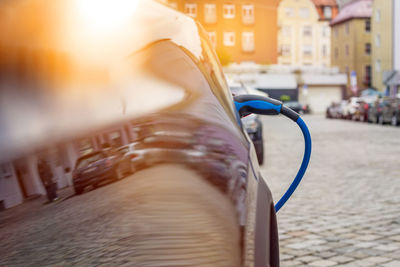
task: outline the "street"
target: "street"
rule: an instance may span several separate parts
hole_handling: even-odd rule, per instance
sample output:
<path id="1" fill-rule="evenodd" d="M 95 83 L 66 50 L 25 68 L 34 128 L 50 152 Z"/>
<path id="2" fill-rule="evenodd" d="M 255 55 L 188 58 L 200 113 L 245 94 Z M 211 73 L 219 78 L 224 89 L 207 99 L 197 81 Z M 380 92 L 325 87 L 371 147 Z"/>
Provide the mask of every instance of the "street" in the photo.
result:
<path id="1" fill-rule="evenodd" d="M 313 151 L 309 169 L 298 189 L 278 214 L 278 224 L 280 235 L 281 266 L 374 266 L 399 267 L 400 263 L 400 179 L 400 127 L 383 126 L 340 120 L 328 120 L 321 116 L 307 115 L 303 118 L 309 126 L 313 140 Z M 43 205 L 43 198 L 2 212 L 0 219 L 0 239 L 2 240 L 0 266 L 93 265 L 132 265 L 132 259 L 147 257 L 155 262 L 154 256 L 137 248 L 139 243 L 142 249 L 154 244 L 156 234 L 148 232 L 148 225 L 143 224 L 142 219 L 152 213 L 143 211 L 156 206 L 148 204 L 152 200 L 164 203 L 162 199 L 138 198 L 143 187 L 149 188 L 153 175 L 145 171 L 137 174 L 147 179 L 126 179 L 75 197 L 70 189 L 63 190 L 60 202 Z M 282 116 L 264 116 L 265 164 L 261 168 L 276 202 L 284 192 L 297 172 L 303 153 L 303 140 L 300 131 L 294 123 Z M 181 219 L 194 220 L 193 229 L 200 229 L 208 221 L 200 214 L 186 216 L 179 214 Z M 205 257 L 197 260 L 198 264 L 225 265 L 218 262 L 221 251 L 216 251 L 212 259 Z M 174 211 L 166 204 L 159 206 L 159 210 L 178 213 L 186 209 L 185 205 L 172 205 Z M 221 230 L 221 237 L 216 239 L 236 238 L 227 231 Z M 201 205 L 218 201 L 211 198 Z M 168 260 L 167 255 L 157 260 Z M 184 239 L 181 245 L 188 246 Z M 170 183 L 181 183 L 180 179 Z M 159 249 L 166 243 L 160 242 Z M 225 253 L 235 253 L 226 249 Z M 224 264 L 232 267 L 232 262 Z M 201 234 L 207 234 L 205 229 Z"/>
<path id="2" fill-rule="evenodd" d="M 400 266 L 400 180 L 400 128 L 339 120 L 329 120 L 322 117 L 312 115 L 303 117 L 310 128 L 313 142 L 313 150 L 309 169 L 294 195 L 278 213 L 278 225 L 280 234 L 281 266 Z M 294 178 L 301 161 L 304 147 L 301 133 L 297 126 L 285 117 L 263 117 L 266 154 L 266 164 L 261 168 L 274 196 L 274 201 L 278 200 Z"/>

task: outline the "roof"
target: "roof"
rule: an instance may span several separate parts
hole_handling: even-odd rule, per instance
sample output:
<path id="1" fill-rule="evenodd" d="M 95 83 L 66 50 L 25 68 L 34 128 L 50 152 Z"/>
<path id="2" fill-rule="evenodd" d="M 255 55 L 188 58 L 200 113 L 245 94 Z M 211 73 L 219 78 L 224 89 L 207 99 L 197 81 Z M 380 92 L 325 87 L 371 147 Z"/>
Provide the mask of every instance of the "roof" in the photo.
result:
<path id="1" fill-rule="evenodd" d="M 347 76 L 344 74 L 336 74 L 332 75 L 326 74 L 313 74 L 309 73 L 311 74 L 303 74 L 301 77 L 303 84 L 312 85 L 346 85 L 347 83 Z"/>
<path id="2" fill-rule="evenodd" d="M 356 0 L 358 1 L 351 2 L 343 7 L 340 11 L 338 15 L 331 23 L 331 26 L 353 19 L 360 18 L 370 18 L 372 15 L 372 0 Z"/>
<path id="3" fill-rule="evenodd" d="M 336 0 L 312 0 L 314 4 L 314 5 L 319 6 L 335 6 L 337 5 Z"/>

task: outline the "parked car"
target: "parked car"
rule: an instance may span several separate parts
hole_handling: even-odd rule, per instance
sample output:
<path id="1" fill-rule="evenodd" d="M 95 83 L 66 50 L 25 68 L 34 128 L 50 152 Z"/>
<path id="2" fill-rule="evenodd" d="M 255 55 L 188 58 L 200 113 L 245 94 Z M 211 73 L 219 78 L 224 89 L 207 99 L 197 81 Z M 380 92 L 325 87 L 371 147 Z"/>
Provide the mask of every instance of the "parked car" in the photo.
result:
<path id="1" fill-rule="evenodd" d="M 348 104 L 348 100 L 342 100 L 338 105 L 336 110 L 336 114 L 337 118 L 344 119 L 346 118 L 345 111 L 345 109 Z"/>
<path id="2" fill-rule="evenodd" d="M 104 150 L 93 152 L 89 154 L 82 156 L 77 159 L 73 173 L 73 181 L 74 189 L 76 194 L 81 194 L 87 186 L 91 185 L 97 187 L 101 183 L 107 180 L 117 180 L 121 179 L 130 172 L 129 162 L 123 158 L 121 153 L 110 148 Z"/>
<path id="3" fill-rule="evenodd" d="M 303 105 L 303 108 L 304 114 L 310 114 L 312 111 L 309 105 L 308 104 L 304 104 L 306 105 Z"/>
<path id="4" fill-rule="evenodd" d="M 383 108 L 383 103 L 378 99 L 369 105 L 368 114 L 368 122 L 377 124 L 379 123 L 379 119 L 381 116 Z"/>
<path id="5" fill-rule="evenodd" d="M 391 124 L 394 126 L 400 125 L 399 124 L 400 119 L 399 121 L 400 116 L 399 112 L 400 106 L 400 98 L 388 97 L 389 98 L 384 98 L 380 101 L 382 101 L 382 111 L 381 115 L 377 121 L 381 124 Z"/>
<path id="6" fill-rule="evenodd" d="M 305 112 L 304 105 L 303 105 L 300 103 L 296 101 L 290 101 L 283 103 L 288 107 L 300 114 L 304 114 Z"/>
<path id="7" fill-rule="evenodd" d="M 332 102 L 330 106 L 327 107 L 326 112 L 325 114 L 326 118 L 338 118 L 338 111 L 339 103 L 333 102 Z"/>
<path id="8" fill-rule="evenodd" d="M 264 144 L 262 127 L 262 123 L 258 115 L 254 114 L 251 114 L 241 119 L 246 130 L 251 139 L 252 140 L 255 147 L 258 160 L 259 164 L 262 165 L 264 161 Z"/>
<path id="9" fill-rule="evenodd" d="M 400 124 L 400 95 L 396 98 L 396 102 L 392 105 L 394 105 L 394 107 L 392 107 L 392 117 L 391 124 L 394 126 L 399 126 Z"/>
<path id="10" fill-rule="evenodd" d="M 368 121 L 368 116 L 369 108 L 371 103 L 369 103 L 363 100 L 360 100 L 360 101 L 356 107 L 356 109 L 352 119 L 357 121 L 366 122 Z"/>
<path id="11" fill-rule="evenodd" d="M 351 97 L 348 101 L 346 105 L 343 106 L 342 113 L 342 118 L 346 119 L 353 120 L 356 118 L 354 117 L 358 107 L 359 107 L 361 100 L 357 97 Z"/>
<path id="12" fill-rule="evenodd" d="M 258 160 L 259 164 L 263 164 L 264 160 L 264 143 L 262 131 L 262 123 L 258 115 L 254 114 L 251 114 L 241 119 L 245 128 L 253 143 L 255 147 Z M 267 94 L 256 89 L 250 89 L 238 83 L 230 83 L 229 85 L 232 95 L 251 94 L 267 97 L 269 96 Z"/>
<path id="13" fill-rule="evenodd" d="M 380 97 L 382 98 L 378 98 L 372 103 L 370 105 L 368 116 L 368 121 L 373 123 L 382 124 L 392 123 L 393 119 L 396 124 L 395 118 L 396 119 L 397 110 L 397 106 L 398 106 L 396 98 L 384 97 Z"/>

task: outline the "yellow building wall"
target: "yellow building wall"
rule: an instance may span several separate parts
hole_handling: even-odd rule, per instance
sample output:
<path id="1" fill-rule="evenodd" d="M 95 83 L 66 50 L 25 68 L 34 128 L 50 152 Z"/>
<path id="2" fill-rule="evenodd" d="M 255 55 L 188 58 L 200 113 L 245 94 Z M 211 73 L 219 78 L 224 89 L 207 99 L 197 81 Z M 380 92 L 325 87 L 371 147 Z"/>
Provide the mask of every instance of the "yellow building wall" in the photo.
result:
<path id="1" fill-rule="evenodd" d="M 332 26 L 332 32 L 331 45 L 332 49 L 331 56 L 331 62 L 332 66 L 339 67 L 340 71 L 348 75 L 348 92 L 351 93 L 350 86 L 350 73 L 355 70 L 357 74 L 357 83 L 359 91 L 368 87 L 365 80 L 366 74 L 366 66 L 371 66 L 371 55 L 366 53 L 366 44 L 371 42 L 371 32 L 367 32 L 365 29 L 365 21 L 368 19 L 354 19 Z"/>
<path id="2" fill-rule="evenodd" d="M 278 64 L 303 66 L 304 65 L 323 66 L 330 66 L 330 56 L 331 50 L 330 35 L 331 33 L 328 21 L 319 21 L 319 16 L 314 4 L 311 0 L 282 0 L 278 8 L 278 26 L 279 30 L 278 37 L 278 48 L 280 52 L 278 59 Z M 304 36 L 303 31 L 305 26 L 310 26 L 312 29 L 312 36 L 308 37 Z M 310 45 L 312 48 L 312 55 L 304 55 L 303 47 Z M 301 9 L 308 9 L 308 16 L 301 16 Z M 283 47 L 290 47 L 290 54 L 283 53 Z M 323 46 L 325 46 L 325 55 L 322 54 Z M 288 10 L 292 10 L 293 15 L 289 15 Z"/>
<path id="3" fill-rule="evenodd" d="M 372 25 L 372 61 L 371 63 L 373 71 L 372 82 L 373 87 L 380 91 L 384 91 L 383 76 L 384 71 L 391 71 L 393 68 L 392 60 L 393 56 L 393 39 L 392 35 L 393 31 L 393 0 L 374 0 L 373 5 L 373 11 L 371 23 Z M 379 35 L 380 44 L 375 43 Z M 379 67 L 379 63 L 380 61 L 380 70 Z"/>

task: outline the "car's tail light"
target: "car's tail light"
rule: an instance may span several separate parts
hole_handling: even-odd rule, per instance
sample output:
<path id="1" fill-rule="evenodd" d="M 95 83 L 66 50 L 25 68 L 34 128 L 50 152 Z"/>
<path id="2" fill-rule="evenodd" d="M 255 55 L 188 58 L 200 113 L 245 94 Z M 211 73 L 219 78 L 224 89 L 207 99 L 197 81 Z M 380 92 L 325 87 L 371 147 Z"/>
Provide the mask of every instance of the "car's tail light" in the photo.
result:
<path id="1" fill-rule="evenodd" d="M 131 154 L 130 157 L 132 159 L 136 158 L 138 156 L 135 154 Z"/>

